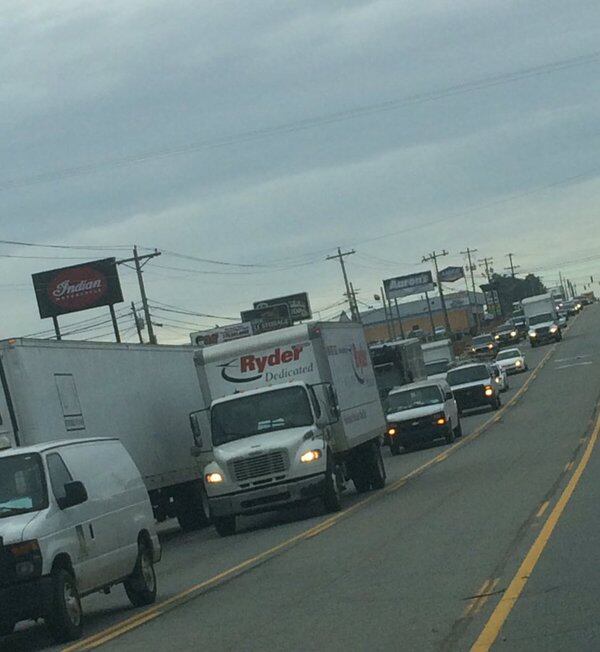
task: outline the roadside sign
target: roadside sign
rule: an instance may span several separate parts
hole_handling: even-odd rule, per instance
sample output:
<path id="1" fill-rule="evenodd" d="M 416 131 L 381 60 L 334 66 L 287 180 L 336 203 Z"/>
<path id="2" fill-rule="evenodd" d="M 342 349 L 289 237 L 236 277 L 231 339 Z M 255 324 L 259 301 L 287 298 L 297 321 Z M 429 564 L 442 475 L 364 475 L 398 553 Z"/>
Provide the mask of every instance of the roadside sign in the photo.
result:
<path id="1" fill-rule="evenodd" d="M 395 299 L 421 293 L 432 291 L 436 288 L 431 271 L 426 271 L 392 278 L 383 281 L 385 292 L 388 299 Z"/>
<path id="2" fill-rule="evenodd" d="M 442 282 L 454 282 L 464 277 L 464 268 L 457 266 L 450 266 L 443 269 L 439 271 L 439 280 Z"/>
<path id="3" fill-rule="evenodd" d="M 282 304 L 288 304 L 292 321 L 297 322 L 312 319 L 312 313 L 308 296 L 308 293 L 304 292 L 266 300 L 256 301 L 253 305 L 254 309 L 259 309 Z"/>
<path id="4" fill-rule="evenodd" d="M 192 345 L 199 347 L 209 346 L 250 336 L 253 334 L 252 323 L 246 323 L 230 324 L 225 326 L 207 330 L 199 331 L 190 334 Z"/>
<path id="5" fill-rule="evenodd" d="M 292 326 L 293 322 L 290 313 L 290 309 L 288 304 L 284 303 L 245 311 L 241 313 L 242 322 L 250 323 L 254 334 L 258 334 Z"/>

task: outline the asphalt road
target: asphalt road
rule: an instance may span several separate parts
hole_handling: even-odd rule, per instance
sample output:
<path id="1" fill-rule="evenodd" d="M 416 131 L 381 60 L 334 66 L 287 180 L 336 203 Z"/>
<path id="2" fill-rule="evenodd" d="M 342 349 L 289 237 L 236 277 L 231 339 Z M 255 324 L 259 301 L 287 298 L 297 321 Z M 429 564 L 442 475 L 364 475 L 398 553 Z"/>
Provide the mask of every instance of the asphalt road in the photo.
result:
<path id="1" fill-rule="evenodd" d="M 463 418 L 464 437 L 452 446 L 440 445 L 393 458 L 386 452 L 387 489 L 361 497 L 348 491 L 344 511 L 332 518 L 313 506 L 283 514 L 266 515 L 243 521 L 240 534 L 222 540 L 212 529 L 184 535 L 171 525 L 163 528 L 164 558 L 158 568 L 161 602 L 149 611 L 130 609 L 121 587 L 108 596 L 93 596 L 84 602 L 87 640 L 69 649 L 146 650 L 184 649 L 241 650 L 277 649 L 298 650 L 467 650 L 498 621 L 498 611 L 506 610 L 505 590 L 511 588 L 520 566 L 554 512 L 589 443 L 600 387 L 600 305 L 593 305 L 574 322 L 560 345 L 526 349 L 531 372 L 513 377 L 501 412 L 474 413 Z M 599 521 L 595 518 L 600 490 L 598 453 L 593 449 L 590 461 L 531 572 L 518 600 L 513 601 L 494 638 L 495 649 L 526 650 L 600 650 L 597 603 L 600 596 Z M 4 650 L 54 650 L 44 626 L 23 627 L 4 642 Z"/>

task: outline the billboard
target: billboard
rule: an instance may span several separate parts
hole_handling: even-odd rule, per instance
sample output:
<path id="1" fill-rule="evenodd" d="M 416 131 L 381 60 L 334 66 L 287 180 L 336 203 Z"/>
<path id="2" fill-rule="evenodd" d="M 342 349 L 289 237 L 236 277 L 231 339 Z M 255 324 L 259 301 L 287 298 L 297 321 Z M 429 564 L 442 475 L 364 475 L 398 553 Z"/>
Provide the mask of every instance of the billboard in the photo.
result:
<path id="1" fill-rule="evenodd" d="M 199 347 L 204 347 L 230 341 L 253 335 L 252 323 L 239 323 L 202 331 L 195 332 L 190 334 L 192 345 Z"/>
<path id="2" fill-rule="evenodd" d="M 253 333 L 258 334 L 284 328 L 292 325 L 293 323 L 290 313 L 289 305 L 284 303 L 271 306 L 244 311 L 241 314 L 242 322 L 249 322 L 252 326 Z"/>
<path id="3" fill-rule="evenodd" d="M 438 277 L 440 282 L 454 282 L 464 277 L 464 268 L 457 266 L 449 266 L 439 271 L 439 275 Z"/>
<path id="4" fill-rule="evenodd" d="M 393 278 L 383 281 L 385 292 L 388 299 L 395 299 L 434 290 L 435 288 L 431 271 L 422 272 Z"/>
<path id="5" fill-rule="evenodd" d="M 61 315 L 122 302 L 123 298 L 115 258 L 107 258 L 86 263 L 33 274 L 32 278 L 40 315 L 41 318 L 55 317 Z"/>
<path id="6" fill-rule="evenodd" d="M 290 310 L 290 314 L 293 322 L 308 320 L 312 319 L 312 313 L 307 292 L 305 292 L 276 298 L 254 302 L 253 307 L 256 309 L 264 308 L 280 304 L 287 304 Z"/>

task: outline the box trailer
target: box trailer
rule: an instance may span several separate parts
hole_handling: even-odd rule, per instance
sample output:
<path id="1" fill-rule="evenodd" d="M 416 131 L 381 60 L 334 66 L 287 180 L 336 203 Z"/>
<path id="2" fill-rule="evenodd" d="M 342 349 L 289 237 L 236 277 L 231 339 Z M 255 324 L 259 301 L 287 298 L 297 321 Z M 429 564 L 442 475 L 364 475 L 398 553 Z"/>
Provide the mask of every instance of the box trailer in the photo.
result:
<path id="1" fill-rule="evenodd" d="M 0 434 L 8 437 L 14 446 L 24 446 L 71 438 L 118 437 L 135 461 L 144 479 L 157 519 L 176 516 L 184 529 L 199 527 L 207 522 L 208 511 L 199 462 L 189 453 L 193 440 L 189 430 L 189 412 L 204 406 L 198 386 L 191 346 L 146 345 L 22 339 L 0 341 Z"/>
<path id="2" fill-rule="evenodd" d="M 321 499 L 329 511 L 340 509 L 340 494 L 346 481 L 351 479 L 359 492 L 384 487 L 385 471 L 380 446 L 386 423 L 362 326 L 354 323 L 317 323 L 299 325 L 199 350 L 195 354 L 198 376 L 204 397 L 212 400 L 209 413 L 197 412 L 190 416 L 198 453 L 206 460 L 204 475 L 213 521 L 220 535 L 235 533 L 237 516 L 275 510 L 305 501 Z"/>
<path id="3" fill-rule="evenodd" d="M 375 376 L 381 400 L 385 404 L 389 393 L 393 388 L 421 380 L 426 378 L 425 364 L 420 340 L 415 337 L 402 340 L 396 340 L 370 345 L 369 349 L 374 368 Z"/>
<path id="4" fill-rule="evenodd" d="M 547 293 L 526 298 L 521 301 L 528 328 L 528 337 L 532 347 L 534 347 L 543 342 L 552 340 L 557 342 L 562 339 L 562 333 L 558 319 L 556 304 L 551 294 Z"/>
<path id="5" fill-rule="evenodd" d="M 421 345 L 426 374 L 428 379 L 436 379 L 445 378 L 447 372 L 455 358 L 452 342 L 448 339 L 445 339 L 422 344 Z"/>

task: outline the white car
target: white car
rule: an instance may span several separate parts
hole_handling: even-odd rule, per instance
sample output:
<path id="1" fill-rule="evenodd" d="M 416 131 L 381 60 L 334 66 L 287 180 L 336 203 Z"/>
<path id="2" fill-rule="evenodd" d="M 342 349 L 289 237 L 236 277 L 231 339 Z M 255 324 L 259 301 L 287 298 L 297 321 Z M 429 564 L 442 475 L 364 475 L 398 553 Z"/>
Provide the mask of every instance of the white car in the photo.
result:
<path id="1" fill-rule="evenodd" d="M 493 362 L 492 367 L 494 377 L 494 381 L 498 386 L 500 392 L 506 392 L 509 388 L 509 383 L 506 370 L 505 370 L 497 364 Z"/>
<path id="2" fill-rule="evenodd" d="M 528 370 L 528 366 L 524 355 L 517 347 L 500 351 L 497 356 L 495 361 L 497 365 L 503 369 L 507 374 L 520 373 Z"/>
<path id="3" fill-rule="evenodd" d="M 392 454 L 397 456 L 401 446 L 407 451 L 421 443 L 430 442 L 442 438 L 449 444 L 462 435 L 462 430 L 456 402 L 449 384 L 444 380 L 428 380 L 409 384 L 393 390 L 389 393 L 387 401 L 387 436 Z"/>
<path id="4" fill-rule="evenodd" d="M 138 607 L 154 602 L 156 595 L 154 563 L 160 560 L 161 551 L 148 494 L 138 469 L 122 444 L 116 439 L 80 439 L 13 448 L 0 452 L 0 630 L 0 636 L 10 635 L 18 621 L 43 618 L 58 642 L 64 642 L 81 636 L 83 617 L 80 598 L 95 592 L 108 592 L 111 586 L 122 583 L 132 604 Z M 0 437 L 0 449 L 9 447 L 8 439 Z"/>

